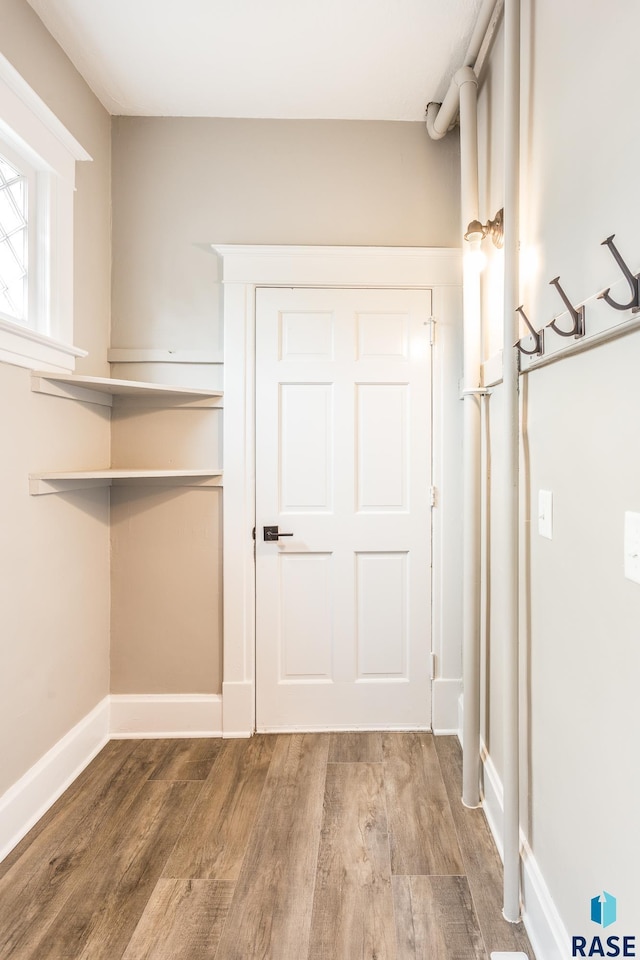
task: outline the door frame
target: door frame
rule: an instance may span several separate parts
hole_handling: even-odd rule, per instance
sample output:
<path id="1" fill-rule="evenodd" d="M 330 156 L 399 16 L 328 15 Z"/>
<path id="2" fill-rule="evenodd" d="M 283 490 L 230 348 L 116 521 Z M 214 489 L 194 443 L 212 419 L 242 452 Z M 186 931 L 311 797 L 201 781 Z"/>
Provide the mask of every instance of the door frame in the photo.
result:
<path id="1" fill-rule="evenodd" d="M 432 475 L 437 500 L 432 515 L 432 647 L 433 668 L 432 725 L 436 732 L 454 732 L 458 727 L 457 714 L 461 683 L 459 568 L 461 560 L 461 535 L 459 515 L 461 472 L 461 413 L 457 387 L 462 368 L 461 343 L 461 251 L 454 248 L 274 246 L 270 245 L 211 245 L 219 260 L 219 278 L 223 286 L 224 352 L 223 528 L 223 648 L 222 721 L 224 737 L 247 737 L 255 733 L 255 557 L 253 533 L 255 525 L 255 308 L 257 287 L 351 287 L 431 289 L 435 333 L 432 357 L 433 392 Z"/>

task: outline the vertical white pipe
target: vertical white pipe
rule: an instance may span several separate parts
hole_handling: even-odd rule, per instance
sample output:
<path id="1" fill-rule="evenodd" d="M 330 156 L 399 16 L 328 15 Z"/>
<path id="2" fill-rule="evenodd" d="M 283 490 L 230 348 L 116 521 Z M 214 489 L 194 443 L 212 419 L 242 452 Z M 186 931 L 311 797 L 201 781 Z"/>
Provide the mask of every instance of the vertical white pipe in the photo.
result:
<path id="1" fill-rule="evenodd" d="M 506 501 L 501 505 L 509 533 L 505 561 L 508 580 L 504 613 L 505 623 L 505 645 L 503 658 L 504 682 L 504 892 L 503 914 L 508 921 L 517 922 L 520 918 L 519 791 L 519 607 L 518 602 L 519 566 L 519 409 L 517 353 L 513 345 L 517 339 L 516 308 L 519 302 L 519 232 L 520 94 L 520 0 L 505 0 L 504 19 L 505 43 L 505 76 L 504 123 L 505 127 L 504 266 L 504 345 L 503 354 L 504 426 Z"/>
<path id="2" fill-rule="evenodd" d="M 463 803 L 470 808 L 480 805 L 479 784 L 480 702 L 480 450 L 481 424 L 479 395 L 464 395 L 463 424 L 463 682 L 464 700 L 463 739 Z M 463 67 L 454 77 L 460 93 L 461 195 L 462 233 L 466 232 L 468 223 L 478 217 L 477 79 L 471 67 Z M 463 318 L 464 390 L 473 390 L 479 386 L 481 355 L 480 299 L 480 279 L 477 267 L 467 252 L 463 258 Z"/>

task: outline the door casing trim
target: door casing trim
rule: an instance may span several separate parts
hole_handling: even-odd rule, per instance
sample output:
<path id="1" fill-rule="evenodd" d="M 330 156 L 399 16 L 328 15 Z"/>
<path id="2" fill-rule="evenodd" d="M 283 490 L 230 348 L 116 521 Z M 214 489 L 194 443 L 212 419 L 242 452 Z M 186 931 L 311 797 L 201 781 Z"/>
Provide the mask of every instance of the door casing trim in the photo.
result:
<path id="1" fill-rule="evenodd" d="M 456 387 L 461 368 L 461 251 L 453 248 L 336 247 L 212 244 L 219 261 L 224 294 L 224 428 L 223 451 L 224 484 L 223 505 L 223 681 L 222 725 L 224 737 L 250 736 L 255 730 L 255 567 L 253 531 L 255 524 L 255 303 L 257 286 L 353 287 L 430 289 L 437 328 L 433 356 L 433 484 L 444 493 L 433 512 L 433 628 L 432 632 L 437 678 L 456 679 L 460 678 L 460 630 L 457 621 L 460 604 L 455 602 L 455 572 L 460 561 L 456 522 L 456 504 L 459 482 L 460 414 Z M 449 718 L 433 716 L 433 729 L 450 728 Z"/>

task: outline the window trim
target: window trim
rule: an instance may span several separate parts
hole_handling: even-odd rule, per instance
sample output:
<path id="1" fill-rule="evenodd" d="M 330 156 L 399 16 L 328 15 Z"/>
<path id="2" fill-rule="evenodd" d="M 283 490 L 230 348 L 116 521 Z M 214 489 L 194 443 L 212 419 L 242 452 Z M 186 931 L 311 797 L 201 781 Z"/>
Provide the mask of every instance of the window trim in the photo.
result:
<path id="1" fill-rule="evenodd" d="M 75 166 L 77 161 L 87 161 L 93 159 L 4 56 L 0 55 L 0 139 L 28 165 L 35 169 L 41 196 L 37 204 L 36 227 L 43 238 L 41 245 L 42 256 L 38 265 L 39 311 L 46 324 L 46 331 L 35 327 L 0 319 L 0 360 L 26 367 L 73 371 L 76 357 L 86 356 L 87 352 L 73 345 L 73 196 L 75 188 Z"/>

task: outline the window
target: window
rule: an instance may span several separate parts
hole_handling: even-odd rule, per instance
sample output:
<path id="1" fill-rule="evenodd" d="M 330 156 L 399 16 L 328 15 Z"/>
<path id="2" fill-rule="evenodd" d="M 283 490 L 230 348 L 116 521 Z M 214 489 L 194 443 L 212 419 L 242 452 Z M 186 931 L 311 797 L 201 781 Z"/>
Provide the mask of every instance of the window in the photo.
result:
<path id="1" fill-rule="evenodd" d="M 6 148 L 0 144 L 0 315 L 7 319 L 27 323 L 29 303 L 28 290 L 29 282 L 28 269 L 29 265 L 28 244 L 28 215 L 29 186 L 27 176 L 20 168 L 9 161 Z"/>
<path id="2" fill-rule="evenodd" d="M 0 55 L 0 360 L 34 368 L 72 371 L 77 357 L 86 353 L 73 345 L 73 202 L 76 161 L 91 159 L 81 146 L 5 58 Z"/>

